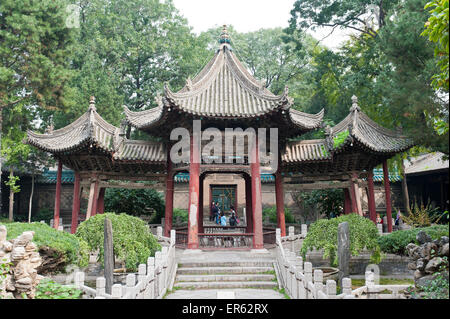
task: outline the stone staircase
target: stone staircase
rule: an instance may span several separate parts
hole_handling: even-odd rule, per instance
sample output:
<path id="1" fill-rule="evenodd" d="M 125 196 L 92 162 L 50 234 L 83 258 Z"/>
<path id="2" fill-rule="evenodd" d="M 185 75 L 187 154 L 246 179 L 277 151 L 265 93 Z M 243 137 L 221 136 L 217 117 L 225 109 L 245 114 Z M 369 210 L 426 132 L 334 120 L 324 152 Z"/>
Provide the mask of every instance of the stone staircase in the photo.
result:
<path id="1" fill-rule="evenodd" d="M 179 264 L 174 284 L 174 288 L 183 289 L 226 289 L 249 288 L 262 289 L 267 288 L 271 289 L 278 286 L 274 267 L 272 261 L 241 261 L 219 262 L 212 261 L 210 262 L 187 262 Z"/>

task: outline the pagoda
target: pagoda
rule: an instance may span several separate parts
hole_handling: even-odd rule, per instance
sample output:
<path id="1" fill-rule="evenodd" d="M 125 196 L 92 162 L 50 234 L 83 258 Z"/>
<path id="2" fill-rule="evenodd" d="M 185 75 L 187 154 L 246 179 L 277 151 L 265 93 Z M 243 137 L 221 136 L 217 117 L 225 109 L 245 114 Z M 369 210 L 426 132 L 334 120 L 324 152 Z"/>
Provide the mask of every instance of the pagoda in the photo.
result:
<path id="1" fill-rule="evenodd" d="M 325 128 L 325 139 L 292 141 L 306 133 L 323 127 L 324 110 L 314 115 L 295 110 L 287 87 L 281 95 L 275 95 L 266 88 L 265 84 L 254 78 L 234 54 L 225 25 L 219 40 L 219 47 L 210 61 L 194 78 L 188 78 L 184 87 L 176 93 L 166 84 L 162 95 L 156 95 L 157 107 L 135 113 L 124 106 L 125 118 L 119 128 L 106 122 L 96 111 L 95 98 L 91 97 L 89 108 L 85 114 L 66 127 L 40 134 L 28 130 L 26 142 L 53 155 L 59 162 L 55 206 L 55 227 L 58 227 L 61 170 L 63 165 L 75 171 L 74 193 L 72 219 L 72 232 L 76 231 L 79 220 L 81 189 L 90 191 L 86 219 L 104 211 L 104 190 L 109 187 L 136 188 L 155 187 L 164 188 L 166 204 L 164 232 L 167 237 L 172 228 L 174 185 L 174 177 L 180 173 L 189 174 L 189 199 L 188 224 L 186 228 L 177 230 L 177 245 L 190 249 L 210 247 L 215 237 L 227 236 L 233 238 L 233 247 L 261 249 L 275 237 L 274 232 L 263 229 L 262 216 L 261 175 L 267 168 L 261 160 L 261 145 L 247 141 L 245 151 L 239 154 L 225 150 L 220 156 L 224 161 L 211 161 L 211 154 L 202 150 L 207 141 L 196 137 L 195 123 L 201 123 L 202 129 L 215 129 L 222 137 L 228 129 L 253 129 L 258 133 L 260 128 L 277 129 L 277 149 L 269 149 L 269 153 L 279 153 L 277 165 L 274 171 L 277 212 L 277 223 L 284 237 L 286 233 L 284 217 L 284 186 L 289 183 L 293 187 L 311 187 L 327 181 L 338 181 L 345 192 L 345 213 L 355 212 L 361 214 L 360 196 L 355 186 L 359 179 L 366 178 L 368 183 L 370 219 L 376 221 L 372 169 L 383 163 L 385 178 L 388 174 L 386 160 L 408 149 L 414 144 L 398 131 L 392 131 L 381 127 L 362 112 L 355 96 L 348 116 L 335 126 Z M 207 193 L 203 188 L 205 176 L 218 173 L 240 175 L 245 181 L 245 215 L 246 225 L 235 234 L 212 232 L 203 222 L 203 201 Z M 177 127 L 189 132 L 189 141 L 184 145 L 188 155 L 187 161 L 174 163 L 171 157 L 171 148 L 175 145 L 170 133 Z M 155 137 L 159 142 L 128 139 L 126 133 L 128 125 Z M 389 180 L 385 180 L 388 218 L 390 213 L 390 199 Z"/>

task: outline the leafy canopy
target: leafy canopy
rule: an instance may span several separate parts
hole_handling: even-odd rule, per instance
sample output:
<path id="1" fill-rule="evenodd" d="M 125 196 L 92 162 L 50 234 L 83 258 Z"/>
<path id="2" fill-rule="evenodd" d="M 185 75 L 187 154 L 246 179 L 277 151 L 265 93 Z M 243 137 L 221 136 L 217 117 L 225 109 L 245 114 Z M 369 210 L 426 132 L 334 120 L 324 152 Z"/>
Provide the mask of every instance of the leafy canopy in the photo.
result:
<path id="1" fill-rule="evenodd" d="M 102 263 L 104 254 L 104 221 L 106 217 L 111 220 L 113 232 L 113 248 L 115 257 L 124 262 L 127 269 L 131 271 L 136 271 L 139 264 L 146 264 L 149 256 L 154 256 L 155 252 L 161 248 L 156 239 L 151 233 L 146 223 L 142 219 L 125 214 L 118 215 L 113 213 L 102 214 L 96 215 L 85 221 L 80 224 L 75 235 L 79 238 L 87 242 L 90 251 L 94 251 L 99 250 L 98 261 Z"/>
<path id="2" fill-rule="evenodd" d="M 312 224 L 304 241 L 301 249 L 301 253 L 305 259 L 307 252 L 316 249 L 323 249 L 323 258 L 330 258 L 331 265 L 337 266 L 338 262 L 337 250 L 338 238 L 338 225 L 344 222 L 348 222 L 349 226 L 350 240 L 350 251 L 352 256 L 357 256 L 365 249 L 372 252 L 371 261 L 378 264 L 381 260 L 380 248 L 377 240 L 379 236 L 377 228 L 372 221 L 356 214 L 350 214 L 330 219 L 321 219 Z"/>

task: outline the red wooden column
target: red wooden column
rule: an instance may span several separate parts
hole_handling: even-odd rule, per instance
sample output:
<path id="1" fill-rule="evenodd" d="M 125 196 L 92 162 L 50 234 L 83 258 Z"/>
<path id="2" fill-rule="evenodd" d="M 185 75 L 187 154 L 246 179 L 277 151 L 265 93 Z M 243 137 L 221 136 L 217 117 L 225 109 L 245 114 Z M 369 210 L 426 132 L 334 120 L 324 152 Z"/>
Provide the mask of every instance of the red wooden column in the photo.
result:
<path id="1" fill-rule="evenodd" d="M 280 228 L 282 237 L 286 236 L 285 216 L 284 197 L 283 180 L 281 172 L 281 155 L 279 158 L 278 166 L 277 170 L 275 174 L 275 188 L 276 196 L 277 218 L 277 227 Z"/>
<path id="2" fill-rule="evenodd" d="M 351 212 L 352 206 L 350 192 L 349 188 L 345 188 L 344 191 L 344 214 L 350 214 Z"/>
<path id="3" fill-rule="evenodd" d="M 104 214 L 104 199 L 106 188 L 101 188 L 99 192 L 99 194 L 97 202 L 97 213 L 100 214 Z"/>
<path id="4" fill-rule="evenodd" d="M 72 216 L 71 229 L 71 233 L 73 234 L 77 231 L 78 222 L 80 207 L 81 191 L 80 174 L 77 172 L 75 172 L 74 192 L 73 195 Z"/>
<path id="5" fill-rule="evenodd" d="M 374 187 L 373 176 L 373 172 L 371 169 L 368 173 L 367 179 L 368 183 L 368 198 L 369 214 L 370 220 L 372 220 L 376 225 L 376 209 L 375 200 Z"/>
<path id="6" fill-rule="evenodd" d="M 59 226 L 60 210 L 61 195 L 62 175 L 62 163 L 60 159 L 58 162 L 57 175 L 56 192 L 55 197 L 54 218 L 54 222 L 53 227 L 57 230 Z"/>
<path id="7" fill-rule="evenodd" d="M 389 175 L 387 163 L 387 160 L 384 160 L 383 163 L 384 184 L 385 189 L 386 207 L 386 213 L 388 229 L 388 232 L 392 232 L 392 217 L 391 196 L 391 192 L 389 179 Z"/>
<path id="8" fill-rule="evenodd" d="M 190 166 L 189 171 L 190 175 L 189 186 L 189 199 L 188 222 L 188 249 L 198 249 L 199 245 L 198 234 L 198 224 L 199 202 L 199 193 L 200 191 L 199 186 L 200 164 L 200 154 L 198 144 L 198 139 L 191 134 L 190 149 Z"/>
<path id="9" fill-rule="evenodd" d="M 199 224 L 199 233 L 204 233 L 203 221 L 204 217 L 204 210 L 203 212 L 204 206 L 204 190 L 203 186 L 204 182 L 204 177 L 200 177 L 199 194 L 199 212 L 198 216 Z"/>
<path id="10" fill-rule="evenodd" d="M 168 150 L 167 171 L 166 182 L 165 205 L 166 203 L 165 210 L 165 220 L 164 231 L 165 229 L 164 236 L 166 237 L 170 237 L 170 232 L 172 228 L 173 222 L 173 210 L 174 188 L 174 178 L 172 168 L 172 162 L 170 158 L 170 150 Z"/>
<path id="11" fill-rule="evenodd" d="M 86 215 L 86 220 L 95 215 L 97 210 L 97 206 L 98 202 L 97 203 L 99 192 L 99 184 L 97 176 L 94 175 L 91 179 L 91 183 L 90 188 L 88 205 Z"/>
<path id="12" fill-rule="evenodd" d="M 252 209 L 252 188 L 250 176 L 246 175 L 244 177 L 245 183 L 245 187 L 246 207 L 246 225 L 247 223 L 246 233 L 252 233 L 253 231 L 253 221 L 252 214 L 253 216 Z"/>
<path id="13" fill-rule="evenodd" d="M 354 213 L 359 214 L 358 209 L 357 199 L 357 195 L 355 187 L 355 174 L 352 174 L 352 177 L 350 181 L 351 183 L 350 189 L 351 205 L 351 213 Z"/>
<path id="14" fill-rule="evenodd" d="M 254 238 L 253 243 L 253 249 L 261 249 L 264 247 L 263 238 L 262 208 L 262 201 L 261 184 L 260 171 L 259 148 L 257 136 L 256 134 L 252 144 L 251 155 L 251 161 L 250 165 L 251 175 L 252 197 L 252 207 L 253 229 Z"/>

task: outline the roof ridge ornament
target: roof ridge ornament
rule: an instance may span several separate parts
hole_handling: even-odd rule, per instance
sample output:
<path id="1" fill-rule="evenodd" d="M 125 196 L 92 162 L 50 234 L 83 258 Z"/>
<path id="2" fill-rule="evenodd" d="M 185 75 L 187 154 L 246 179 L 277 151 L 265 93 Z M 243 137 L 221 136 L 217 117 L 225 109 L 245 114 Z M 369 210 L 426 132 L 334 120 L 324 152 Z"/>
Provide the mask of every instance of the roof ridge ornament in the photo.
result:
<path id="1" fill-rule="evenodd" d="M 219 41 L 218 41 L 221 45 L 220 49 L 225 48 L 223 47 L 228 47 L 228 49 L 231 49 L 231 38 L 228 32 L 227 25 L 224 24 L 222 28 L 222 31 L 220 35 Z"/>
<path id="2" fill-rule="evenodd" d="M 96 111 L 95 100 L 95 96 L 91 96 L 90 98 L 89 107 L 89 111 Z"/>
<path id="3" fill-rule="evenodd" d="M 51 121 L 48 126 L 47 126 L 45 130 L 45 134 L 52 134 L 54 130 L 54 126 L 53 121 Z"/>
<path id="4" fill-rule="evenodd" d="M 350 108 L 350 112 L 359 111 L 361 111 L 361 109 L 358 104 L 358 99 L 356 95 L 353 95 L 351 99 L 352 99 L 352 107 Z"/>
<path id="5" fill-rule="evenodd" d="M 193 87 L 193 84 L 191 79 L 189 75 L 188 78 L 186 80 L 186 87 L 188 91 L 192 91 Z"/>

